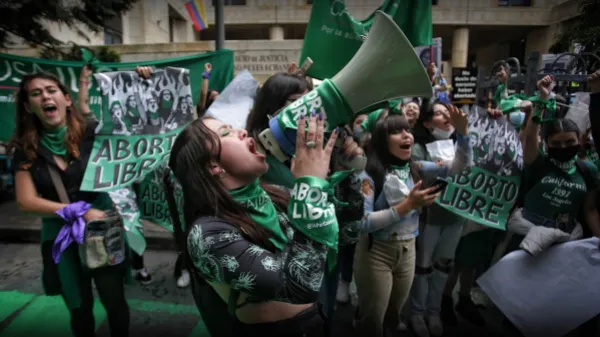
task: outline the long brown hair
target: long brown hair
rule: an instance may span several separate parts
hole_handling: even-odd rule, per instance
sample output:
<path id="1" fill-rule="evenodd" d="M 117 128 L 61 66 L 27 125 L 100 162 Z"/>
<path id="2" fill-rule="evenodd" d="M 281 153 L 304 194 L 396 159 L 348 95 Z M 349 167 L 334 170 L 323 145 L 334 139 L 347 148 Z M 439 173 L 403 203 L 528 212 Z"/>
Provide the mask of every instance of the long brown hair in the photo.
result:
<path id="1" fill-rule="evenodd" d="M 54 74 L 46 72 L 39 72 L 25 75 L 21 81 L 16 96 L 16 129 L 10 146 L 22 149 L 30 162 L 34 161 L 37 157 L 39 140 L 44 128 L 39 118 L 33 113 L 27 112 L 26 107 L 29 97 L 27 89 L 30 82 L 35 79 L 46 79 L 54 82 L 66 97 L 71 97 L 67 88 Z M 71 106 L 67 107 L 66 116 L 67 131 L 65 137 L 67 152 L 75 158 L 79 158 L 79 151 L 78 147 L 84 135 L 86 127 L 86 120 Z"/>
<path id="2" fill-rule="evenodd" d="M 369 146 L 367 165 L 365 170 L 373 180 L 375 185 L 375 199 L 383 189 L 386 174 L 392 165 L 400 165 L 404 162 L 389 152 L 388 147 L 388 135 L 405 130 L 410 132 L 410 126 L 407 119 L 404 115 L 390 114 L 376 123 Z M 413 161 L 409 159 L 411 177 L 416 184 L 420 179 L 419 170 Z"/>
<path id="3" fill-rule="evenodd" d="M 210 216 L 219 218 L 239 228 L 243 235 L 256 244 L 274 252 L 275 247 L 268 239 L 273 235 L 266 229 L 252 220 L 246 212 L 245 207 L 232 199 L 229 192 L 222 185 L 209 171 L 209 164 L 212 159 L 219 157 L 220 149 L 220 143 L 218 135 L 204 125 L 203 120 L 210 117 L 204 117 L 193 122 L 180 133 L 173 144 L 169 161 L 169 168 L 180 183 L 183 193 L 183 216 L 188 232 L 196 218 L 204 216 Z M 176 234 L 180 251 L 185 251 L 185 239 L 182 235 L 180 218 L 174 195 L 174 185 L 170 177 L 170 173 L 167 169 L 163 179 L 172 221 L 180 235 Z M 278 210 L 286 211 L 289 198 L 287 191 L 262 183 L 260 184 L 269 196 Z"/>

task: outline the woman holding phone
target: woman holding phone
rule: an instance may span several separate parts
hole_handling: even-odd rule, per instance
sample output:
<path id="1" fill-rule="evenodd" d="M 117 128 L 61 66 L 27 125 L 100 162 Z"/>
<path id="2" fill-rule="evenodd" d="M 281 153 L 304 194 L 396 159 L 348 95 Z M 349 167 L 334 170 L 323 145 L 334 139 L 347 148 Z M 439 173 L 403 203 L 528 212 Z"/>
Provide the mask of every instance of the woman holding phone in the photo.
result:
<path id="1" fill-rule="evenodd" d="M 433 203 L 440 194 L 444 183 L 433 184 L 437 177 L 445 178 L 466 168 L 472 160 L 472 152 L 469 142 L 467 116 L 456 107 L 452 107 L 450 114 L 452 125 L 457 129 L 457 144 L 455 161 L 448 163 L 437 163 L 426 161 L 413 161 L 411 157 L 414 140 L 407 118 L 402 115 L 390 114 L 376 123 L 369 146 L 367 167 L 362 176 L 362 191 L 364 195 L 364 216 L 361 226 L 362 236 L 356 247 L 354 269 L 359 301 L 359 311 L 357 325 L 360 334 L 376 336 L 384 336 L 384 325 L 397 327 L 400 311 L 408 296 L 412 285 L 415 268 L 415 239 L 419 234 L 419 210 Z"/>

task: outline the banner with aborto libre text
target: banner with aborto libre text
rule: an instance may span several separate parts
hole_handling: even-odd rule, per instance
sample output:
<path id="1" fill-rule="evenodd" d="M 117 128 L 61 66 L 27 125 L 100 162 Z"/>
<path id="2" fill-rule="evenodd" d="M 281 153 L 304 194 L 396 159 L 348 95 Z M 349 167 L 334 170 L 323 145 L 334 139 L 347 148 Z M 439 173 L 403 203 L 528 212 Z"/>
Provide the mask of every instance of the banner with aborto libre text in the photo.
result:
<path id="1" fill-rule="evenodd" d="M 469 116 L 469 134 L 471 146 L 473 150 L 473 166 L 450 178 L 448 186 L 443 193 L 436 201 L 440 206 L 456 214 L 485 226 L 505 230 L 509 213 L 516 201 L 521 180 L 521 174 L 523 167 L 523 155 L 522 146 L 514 126 L 505 118 L 492 119 L 484 112 L 479 114 L 479 110 L 476 106 Z"/>

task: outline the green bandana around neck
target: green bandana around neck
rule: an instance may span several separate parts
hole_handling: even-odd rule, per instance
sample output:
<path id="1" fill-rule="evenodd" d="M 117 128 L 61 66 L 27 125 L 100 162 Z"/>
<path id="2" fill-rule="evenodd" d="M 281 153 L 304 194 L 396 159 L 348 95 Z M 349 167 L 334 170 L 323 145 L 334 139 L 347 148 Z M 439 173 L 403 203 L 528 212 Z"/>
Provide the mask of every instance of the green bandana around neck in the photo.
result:
<path id="1" fill-rule="evenodd" d="M 65 141 L 65 137 L 67 130 L 67 126 L 65 125 L 59 128 L 51 130 L 44 130 L 41 136 L 40 143 L 49 150 L 55 155 L 64 157 L 67 153 L 67 149 Z"/>
<path id="2" fill-rule="evenodd" d="M 173 98 L 170 99 L 172 100 L 165 101 L 167 100 L 162 100 L 161 103 L 161 108 L 164 109 L 172 109 L 174 103 L 173 102 Z"/>
<path id="3" fill-rule="evenodd" d="M 246 209 L 248 215 L 259 225 L 269 230 L 273 235 L 270 240 L 279 250 L 283 250 L 288 241 L 286 234 L 280 225 L 276 209 L 267 193 L 262 189 L 258 178 L 255 181 L 243 187 L 230 191 L 231 197 L 237 202 L 243 205 Z"/>
<path id="4" fill-rule="evenodd" d="M 552 158 L 550 158 L 550 162 L 555 166 L 566 173 L 566 174 L 571 175 L 576 172 L 576 166 L 577 156 L 574 156 L 571 160 L 564 162 L 560 162 Z"/>
<path id="5" fill-rule="evenodd" d="M 405 163 L 407 164 L 401 166 L 395 165 L 391 165 L 391 169 L 392 168 L 395 175 L 397 175 L 400 180 L 404 182 L 408 181 L 410 177 L 410 167 L 409 163 Z"/>

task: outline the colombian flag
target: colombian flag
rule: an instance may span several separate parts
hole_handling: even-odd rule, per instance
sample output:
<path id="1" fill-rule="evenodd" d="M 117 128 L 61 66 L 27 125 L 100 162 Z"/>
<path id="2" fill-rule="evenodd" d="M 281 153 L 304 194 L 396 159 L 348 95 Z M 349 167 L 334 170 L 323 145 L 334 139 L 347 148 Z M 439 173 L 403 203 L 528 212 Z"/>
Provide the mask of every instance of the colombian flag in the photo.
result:
<path id="1" fill-rule="evenodd" d="M 190 0 L 185 6 L 187 10 L 194 25 L 196 31 L 200 31 L 208 27 L 205 8 L 204 4 L 204 0 Z"/>

